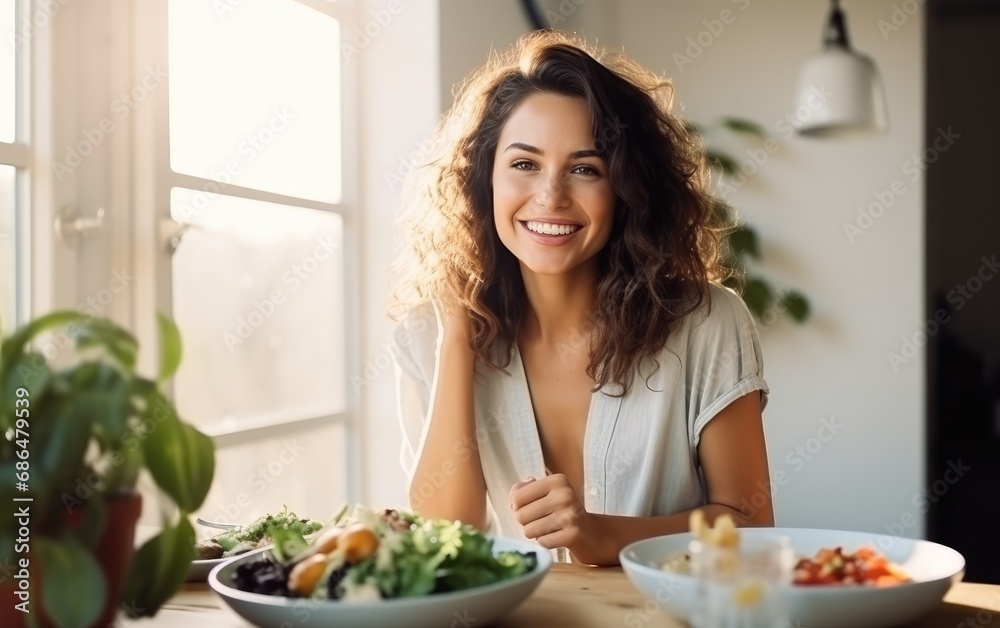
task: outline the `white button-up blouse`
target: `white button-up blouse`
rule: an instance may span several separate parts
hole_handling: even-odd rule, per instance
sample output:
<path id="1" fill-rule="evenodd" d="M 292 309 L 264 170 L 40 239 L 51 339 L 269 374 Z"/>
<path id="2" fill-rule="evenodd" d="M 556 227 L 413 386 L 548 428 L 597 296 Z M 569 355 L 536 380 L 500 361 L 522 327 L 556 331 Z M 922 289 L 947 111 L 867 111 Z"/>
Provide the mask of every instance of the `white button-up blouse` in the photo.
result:
<path id="1" fill-rule="evenodd" d="M 710 301 L 678 322 L 658 356 L 659 368 L 651 377 L 649 365 L 642 366 L 625 396 L 606 395 L 604 390 L 615 392 L 618 387 L 612 384 L 592 395 L 586 426 L 583 457 L 585 509 L 591 513 L 640 516 L 664 515 L 705 504 L 705 489 L 696 450 L 704 426 L 733 400 L 760 389 L 763 409 L 769 392 L 762 375 L 763 363 L 755 323 L 740 297 L 724 287 L 711 286 Z M 491 532 L 508 537 L 525 538 L 508 505 L 510 487 L 528 476 L 544 477 L 545 466 L 524 368 L 515 342 L 507 375 L 477 364 L 474 393 L 478 447 L 488 495 Z M 400 459 L 405 471 L 412 476 L 428 412 L 435 371 L 437 324 L 431 307 L 399 324 L 394 338 L 398 395 L 398 411 L 404 438 Z M 475 450 L 462 443 L 455 443 L 456 462 Z M 445 461 L 437 478 L 443 478 L 457 467 Z M 418 495 L 438 489 L 432 481 L 425 487 L 414 487 Z"/>

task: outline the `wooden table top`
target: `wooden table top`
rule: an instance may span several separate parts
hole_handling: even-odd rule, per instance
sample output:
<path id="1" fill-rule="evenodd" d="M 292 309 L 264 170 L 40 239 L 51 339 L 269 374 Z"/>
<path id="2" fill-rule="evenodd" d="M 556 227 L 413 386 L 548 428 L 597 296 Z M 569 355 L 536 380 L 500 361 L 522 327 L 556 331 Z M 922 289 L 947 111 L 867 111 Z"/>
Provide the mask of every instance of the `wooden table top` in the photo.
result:
<path id="1" fill-rule="evenodd" d="M 618 626 L 642 626 L 646 628 L 680 627 L 685 625 L 667 614 L 655 601 L 644 596 L 630 583 L 620 567 L 596 568 L 576 564 L 556 563 L 534 594 L 495 626 L 506 628 L 569 626 L 578 628 Z M 229 609 L 222 600 L 203 583 L 189 583 L 163 607 L 155 618 L 130 623 L 130 625 L 170 628 L 235 628 L 249 625 Z M 937 609 L 911 626 L 918 628 L 952 628 L 974 626 L 1000 625 L 1000 586 L 962 582 L 953 586 Z"/>

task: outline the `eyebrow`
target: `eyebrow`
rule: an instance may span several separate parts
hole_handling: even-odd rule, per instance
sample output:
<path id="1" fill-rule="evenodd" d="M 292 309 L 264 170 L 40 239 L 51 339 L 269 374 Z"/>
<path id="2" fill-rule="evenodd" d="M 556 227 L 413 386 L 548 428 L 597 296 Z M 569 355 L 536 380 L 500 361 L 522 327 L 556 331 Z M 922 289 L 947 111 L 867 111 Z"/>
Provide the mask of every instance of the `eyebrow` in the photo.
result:
<path id="1" fill-rule="evenodd" d="M 505 152 L 511 149 L 519 149 L 542 156 L 544 155 L 544 151 L 534 146 L 519 142 L 513 142 L 503 151 Z M 594 157 L 603 158 L 601 154 L 595 149 L 585 149 L 571 152 L 569 156 L 572 159 L 587 157 Z"/>

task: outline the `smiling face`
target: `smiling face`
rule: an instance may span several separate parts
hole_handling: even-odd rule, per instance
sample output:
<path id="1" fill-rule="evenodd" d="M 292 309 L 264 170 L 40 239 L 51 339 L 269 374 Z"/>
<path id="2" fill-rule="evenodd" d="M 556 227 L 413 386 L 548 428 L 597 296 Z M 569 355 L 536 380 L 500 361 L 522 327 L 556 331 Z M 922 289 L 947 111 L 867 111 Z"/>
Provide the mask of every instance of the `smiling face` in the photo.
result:
<path id="1" fill-rule="evenodd" d="M 563 275 L 594 272 L 597 260 L 596 255 L 606 244 L 611 234 L 615 200 L 615 194 L 608 177 L 608 166 L 597 152 L 592 130 L 592 120 L 585 99 L 547 93 L 537 93 L 529 96 L 512 112 L 499 137 L 492 174 L 494 218 L 500 241 L 520 260 L 522 271 L 546 275 Z"/>

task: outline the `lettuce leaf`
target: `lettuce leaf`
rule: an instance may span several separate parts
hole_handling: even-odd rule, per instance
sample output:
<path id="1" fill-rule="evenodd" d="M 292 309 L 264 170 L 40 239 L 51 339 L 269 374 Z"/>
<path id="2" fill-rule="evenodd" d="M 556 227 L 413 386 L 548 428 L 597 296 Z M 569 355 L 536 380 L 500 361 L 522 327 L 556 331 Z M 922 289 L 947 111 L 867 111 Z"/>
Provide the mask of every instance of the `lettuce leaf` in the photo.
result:
<path id="1" fill-rule="evenodd" d="M 485 537 L 472 526 L 441 520 L 416 521 L 412 531 L 398 533 L 387 531 L 376 555 L 367 559 L 348 572 L 348 577 L 356 584 L 374 580 L 384 598 L 424 596 L 431 593 L 453 591 L 484 585 L 515 577 L 533 570 L 537 564 L 535 553 L 500 552 L 494 556 L 492 540 Z"/>

